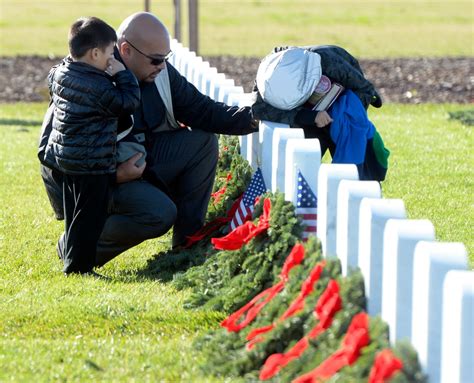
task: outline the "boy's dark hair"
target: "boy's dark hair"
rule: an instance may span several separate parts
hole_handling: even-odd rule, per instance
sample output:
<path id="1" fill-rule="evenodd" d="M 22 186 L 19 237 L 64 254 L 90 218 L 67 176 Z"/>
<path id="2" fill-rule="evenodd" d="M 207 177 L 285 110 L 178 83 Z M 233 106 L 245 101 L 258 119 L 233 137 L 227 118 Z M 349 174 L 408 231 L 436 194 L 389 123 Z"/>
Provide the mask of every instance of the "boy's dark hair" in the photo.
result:
<path id="1" fill-rule="evenodd" d="M 116 43 L 117 39 L 115 30 L 101 19 L 94 17 L 84 17 L 79 19 L 71 26 L 69 34 L 69 50 L 72 57 L 77 59 L 83 57 L 89 49 L 97 48 L 104 49 L 112 42 Z"/>

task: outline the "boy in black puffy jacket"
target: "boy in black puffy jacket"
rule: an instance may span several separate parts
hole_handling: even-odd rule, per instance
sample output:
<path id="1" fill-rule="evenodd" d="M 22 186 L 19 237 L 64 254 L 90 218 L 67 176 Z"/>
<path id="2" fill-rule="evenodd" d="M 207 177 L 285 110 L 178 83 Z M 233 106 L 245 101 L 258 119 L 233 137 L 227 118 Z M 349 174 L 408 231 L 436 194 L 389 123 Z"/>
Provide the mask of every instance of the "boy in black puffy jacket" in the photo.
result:
<path id="1" fill-rule="evenodd" d="M 78 19 L 72 26 L 69 35 L 69 47 L 70 55 L 60 64 L 52 68 L 48 76 L 50 91 L 54 105 L 52 130 L 45 153 L 45 163 L 63 173 L 63 197 L 65 221 L 65 232 L 58 244 L 58 252 L 64 263 L 64 273 L 91 273 L 95 262 L 97 242 L 105 222 L 107 211 L 108 196 L 116 178 L 116 159 L 118 118 L 131 114 L 140 104 L 140 92 L 138 84 L 133 74 L 114 58 L 114 46 L 116 42 L 116 34 L 113 28 L 98 18 L 91 17 Z"/>

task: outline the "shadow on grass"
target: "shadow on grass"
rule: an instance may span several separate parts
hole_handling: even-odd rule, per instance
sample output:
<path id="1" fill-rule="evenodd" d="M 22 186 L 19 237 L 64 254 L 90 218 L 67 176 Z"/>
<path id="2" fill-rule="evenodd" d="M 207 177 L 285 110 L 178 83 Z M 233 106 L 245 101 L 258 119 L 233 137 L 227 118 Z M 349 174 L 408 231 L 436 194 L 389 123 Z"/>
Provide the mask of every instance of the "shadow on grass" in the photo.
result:
<path id="1" fill-rule="evenodd" d="M 459 120 L 462 124 L 469 126 L 474 126 L 474 109 L 470 109 L 470 110 L 457 111 L 453 112 L 449 112 L 449 119 L 455 120 Z"/>
<path id="2" fill-rule="evenodd" d="M 162 282 L 170 282 L 176 274 L 185 272 L 192 267 L 202 265 L 206 260 L 210 254 L 216 252 L 208 245 L 206 246 L 196 246 L 190 249 L 170 250 L 158 253 L 148 260 L 146 265 L 143 269 L 136 271 L 136 276 L 139 278 L 156 280 Z"/>
<path id="3" fill-rule="evenodd" d="M 40 126 L 42 125 L 42 121 L 29 120 L 15 119 L 4 119 L 0 118 L 0 125 L 15 126 Z"/>

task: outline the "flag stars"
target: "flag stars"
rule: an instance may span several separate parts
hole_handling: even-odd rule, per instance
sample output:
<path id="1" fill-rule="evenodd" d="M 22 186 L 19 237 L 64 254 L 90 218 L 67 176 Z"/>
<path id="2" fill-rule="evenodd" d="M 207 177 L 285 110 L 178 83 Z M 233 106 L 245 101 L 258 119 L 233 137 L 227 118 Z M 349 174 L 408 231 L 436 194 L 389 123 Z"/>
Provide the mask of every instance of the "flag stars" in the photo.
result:
<path id="1" fill-rule="evenodd" d="M 266 192 L 266 188 L 261 170 L 258 168 L 252 178 L 249 186 L 245 192 L 238 208 L 232 220 L 230 225 L 232 230 L 243 223 L 250 216 L 253 211 L 256 198 L 260 196 Z"/>
<path id="2" fill-rule="evenodd" d="M 317 207 L 317 201 L 316 197 L 306 181 L 303 176 L 299 172 L 298 181 L 298 189 L 299 191 L 297 195 L 297 207 Z"/>

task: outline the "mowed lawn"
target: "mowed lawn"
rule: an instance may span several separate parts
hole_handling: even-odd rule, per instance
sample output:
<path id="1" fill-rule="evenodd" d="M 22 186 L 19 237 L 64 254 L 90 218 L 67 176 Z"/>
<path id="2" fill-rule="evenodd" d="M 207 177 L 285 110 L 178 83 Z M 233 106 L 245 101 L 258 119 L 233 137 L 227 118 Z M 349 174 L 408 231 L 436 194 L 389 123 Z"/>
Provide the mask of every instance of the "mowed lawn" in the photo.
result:
<path id="1" fill-rule="evenodd" d="M 334 44 L 343 46 L 356 56 L 362 58 L 457 56 L 472 56 L 472 17 L 473 13 L 472 2 L 468 0 L 435 1 L 431 0 L 262 0 L 199 0 L 199 53 L 206 56 L 224 54 L 262 57 L 277 45 L 303 45 Z M 31 0 L 3 0 L 0 4 L 0 32 L 3 37 L 0 46 L 0 56 L 17 54 L 64 55 L 67 51 L 67 35 L 69 26 L 77 17 L 94 15 L 102 18 L 116 28 L 128 14 L 144 9 L 144 0 L 97 0 L 93 1 Z M 174 9 L 172 0 L 152 0 L 150 10 L 160 17 L 174 36 Z M 187 17 L 187 1 L 182 0 L 182 42 L 188 46 Z"/>
<path id="2" fill-rule="evenodd" d="M 38 134 L 46 104 L 20 104 L 0 104 L 0 347 L 0 381 L 29 382 L 65 381 L 70 382 L 147 382 L 168 381 L 203 382 L 224 381 L 202 375 L 198 366 L 205 360 L 192 348 L 192 341 L 210 328 L 216 328 L 224 313 L 182 309 L 182 303 L 190 292 L 174 290 L 170 285 L 146 278 L 147 260 L 159 251 L 169 247 L 170 235 L 147 242 L 127 252 L 102 269 L 102 273 L 112 278 L 111 282 L 79 277 L 64 277 L 54 247 L 64 224 L 55 220 L 41 182 L 36 154 Z M 472 1 L 390 0 L 324 0 L 320 1 L 286 0 L 199 0 L 200 55 L 241 55 L 262 57 L 275 45 L 337 44 L 345 47 L 359 58 L 472 56 Z M 472 154 L 473 142 L 472 129 L 448 118 L 448 112 L 472 109 L 470 105 L 404 105 L 388 104 L 379 110 L 371 109 L 370 115 L 392 153 L 387 180 L 383 184 L 384 198 L 402 198 L 410 218 L 432 220 L 438 241 L 463 241 L 470 254 L 470 267 L 474 267 Z M 115 27 L 129 14 L 143 9 L 144 0 L 61 1 L 3 0 L 0 4 L 0 56 L 28 55 L 32 54 L 62 56 L 67 53 L 67 34 L 70 24 L 80 16 L 94 15 L 102 18 Z M 173 34 L 173 1 L 150 1 L 153 12 L 159 15 Z M 183 17 L 185 21 L 187 1 L 183 1 Z M 187 44 L 187 30 L 183 28 L 183 42 Z"/>
<path id="3" fill-rule="evenodd" d="M 146 266 L 146 260 L 169 245 L 169 237 L 146 243 L 134 249 L 104 268 L 103 273 L 113 278 L 113 283 L 75 276 L 66 278 L 61 271 L 61 264 L 55 252 L 55 245 L 64 223 L 54 220 L 38 171 L 36 152 L 39 127 L 46 104 L 2 104 L 0 108 L 0 183 L 0 200 L 2 204 L 0 215 L 0 381 L 37 382 L 64 381 L 151 381 L 209 381 L 199 374 L 200 357 L 192 350 L 191 343 L 196 336 L 217 325 L 223 314 L 211 312 L 187 311 L 181 307 L 186 292 L 178 292 L 163 284 L 137 276 Z"/>
<path id="4" fill-rule="evenodd" d="M 78 277 L 64 277 L 55 250 L 56 241 L 62 230 L 62 223 L 55 221 L 40 179 L 36 151 L 40 123 L 47 104 L 2 104 L 0 108 L 0 200 L 2 204 L 0 219 L 0 381 L 160 381 L 214 381 L 210 377 L 202 376 L 198 366 L 204 360 L 192 347 L 193 338 L 217 326 L 224 313 L 184 310 L 181 304 L 189 292 L 177 292 L 171 286 L 143 277 L 147 259 L 169 246 L 169 236 L 145 243 L 121 256 L 105 267 L 103 273 L 113 278 L 112 282 Z M 449 105 L 421 105 L 415 106 L 387 105 L 379 110 L 372 110 L 370 115 L 392 152 L 388 177 L 383 186 L 384 198 L 401 198 L 405 203 L 409 217 L 430 219 L 435 226 L 437 239 L 441 241 L 460 241 L 467 244 L 473 265 L 472 154 L 473 140 L 472 129 L 448 118 L 448 111 L 465 110 L 469 106 Z"/>

